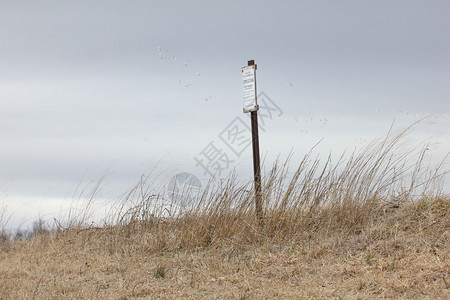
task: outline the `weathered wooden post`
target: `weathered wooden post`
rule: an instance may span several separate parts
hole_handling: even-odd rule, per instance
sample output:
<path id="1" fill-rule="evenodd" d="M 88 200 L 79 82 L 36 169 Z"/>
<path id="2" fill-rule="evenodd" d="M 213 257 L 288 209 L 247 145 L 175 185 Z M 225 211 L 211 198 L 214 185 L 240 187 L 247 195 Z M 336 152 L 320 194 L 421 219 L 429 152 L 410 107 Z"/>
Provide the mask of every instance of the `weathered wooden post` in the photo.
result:
<path id="1" fill-rule="evenodd" d="M 259 144 L 258 121 L 258 117 L 257 112 L 259 108 L 257 104 L 256 74 L 257 65 L 254 62 L 254 60 L 249 60 L 247 66 L 242 68 L 243 94 L 243 112 L 246 113 L 251 112 L 251 122 L 252 138 L 253 158 L 254 179 L 255 197 L 255 209 L 257 218 L 260 225 L 264 224 L 263 223 L 262 195 L 261 188 L 261 176 L 260 159 Z"/>

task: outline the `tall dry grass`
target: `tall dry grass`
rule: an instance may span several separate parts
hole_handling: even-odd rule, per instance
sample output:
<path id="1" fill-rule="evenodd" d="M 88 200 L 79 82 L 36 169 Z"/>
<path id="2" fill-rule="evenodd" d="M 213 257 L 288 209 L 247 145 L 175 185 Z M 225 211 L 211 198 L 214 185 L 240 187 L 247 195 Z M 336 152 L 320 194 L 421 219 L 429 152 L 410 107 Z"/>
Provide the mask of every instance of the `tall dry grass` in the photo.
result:
<path id="1" fill-rule="evenodd" d="M 111 251 L 142 252 L 150 253 L 202 247 L 219 247 L 226 245 L 233 247 L 245 247 L 254 244 L 288 242 L 339 233 L 343 236 L 358 232 L 376 222 L 390 210 L 400 208 L 406 204 L 443 199 L 442 185 L 446 174 L 445 159 L 437 165 L 430 165 L 426 144 L 406 152 L 401 145 L 410 132 L 410 128 L 399 132 L 389 134 L 384 138 L 373 142 L 359 152 L 355 152 L 347 157 L 343 154 L 335 163 L 330 155 L 324 162 L 311 151 L 304 156 L 294 171 L 289 171 L 290 158 L 283 162 L 277 161 L 263 178 L 262 196 L 264 205 L 263 225 L 258 224 L 255 215 L 253 187 L 252 182 L 241 182 L 235 172 L 217 185 L 209 184 L 189 208 L 181 208 L 173 205 L 146 183 L 145 178 L 126 194 L 111 210 L 103 228 L 105 244 Z M 86 214 L 77 222 L 72 220 L 69 228 L 80 230 Z"/>
<path id="2" fill-rule="evenodd" d="M 410 128 L 374 142 L 361 151 L 340 156 L 335 162 L 331 154 L 323 161 L 310 150 L 292 171 L 292 158 L 276 162 L 263 177 L 262 196 L 265 205 L 262 225 L 256 217 L 252 182 L 241 182 L 235 173 L 216 185 L 212 180 L 191 205 L 182 208 L 164 198 L 162 187 L 153 187 L 145 177 L 112 206 L 102 227 L 89 222 L 94 209 L 98 185 L 89 196 L 84 208 L 76 214 L 74 210 L 65 222 L 57 221 L 53 231 L 46 230 L 26 241 L 0 242 L 0 299 L 202 299 L 314 299 L 318 298 L 359 299 L 375 298 L 412 299 L 449 299 L 450 199 L 441 189 L 447 172 L 444 158 L 441 163 L 431 164 L 426 144 L 405 152 L 403 143 L 410 132 Z"/>

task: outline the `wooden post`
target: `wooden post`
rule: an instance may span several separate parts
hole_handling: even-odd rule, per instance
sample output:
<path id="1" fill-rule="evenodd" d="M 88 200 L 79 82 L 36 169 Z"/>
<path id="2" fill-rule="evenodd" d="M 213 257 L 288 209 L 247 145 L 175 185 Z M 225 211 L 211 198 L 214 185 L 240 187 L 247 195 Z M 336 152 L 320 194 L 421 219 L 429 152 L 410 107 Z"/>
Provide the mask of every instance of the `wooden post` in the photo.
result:
<path id="1" fill-rule="evenodd" d="M 255 206 L 256 216 L 260 225 L 263 225 L 263 213 L 262 202 L 261 179 L 260 157 L 259 144 L 258 121 L 257 110 L 251 112 L 251 123 L 252 137 L 253 159 L 254 178 L 255 198 Z M 255 66 L 255 70 L 257 67 L 252 59 L 248 61 L 248 66 Z M 255 77 L 255 100 L 257 96 L 256 87 L 256 74 Z"/>

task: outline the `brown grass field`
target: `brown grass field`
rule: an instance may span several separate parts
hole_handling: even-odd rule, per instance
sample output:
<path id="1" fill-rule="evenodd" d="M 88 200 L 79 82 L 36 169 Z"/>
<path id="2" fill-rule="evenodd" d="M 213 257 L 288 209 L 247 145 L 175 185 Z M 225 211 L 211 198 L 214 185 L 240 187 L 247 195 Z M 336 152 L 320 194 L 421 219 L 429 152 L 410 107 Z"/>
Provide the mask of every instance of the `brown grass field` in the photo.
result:
<path id="1" fill-rule="evenodd" d="M 403 131 L 372 144 L 362 151 L 332 164 L 331 159 L 322 162 L 308 153 L 295 171 L 290 172 L 286 164 L 276 164 L 263 179 L 264 216 L 262 225 L 255 219 L 252 184 L 240 184 L 234 175 L 217 187 L 207 189 L 191 207 L 168 216 L 158 201 L 159 197 L 149 192 L 143 183 L 139 184 L 122 199 L 103 226 L 87 226 L 83 219 L 67 221 L 64 227 L 60 222 L 50 231 L 43 232 L 23 241 L 8 240 L 0 243 L 0 299 L 450 299 L 450 217 L 450 198 L 441 191 L 445 174 L 444 163 L 434 167 L 427 164 L 425 147 L 402 153 L 399 146 L 407 131 Z"/>

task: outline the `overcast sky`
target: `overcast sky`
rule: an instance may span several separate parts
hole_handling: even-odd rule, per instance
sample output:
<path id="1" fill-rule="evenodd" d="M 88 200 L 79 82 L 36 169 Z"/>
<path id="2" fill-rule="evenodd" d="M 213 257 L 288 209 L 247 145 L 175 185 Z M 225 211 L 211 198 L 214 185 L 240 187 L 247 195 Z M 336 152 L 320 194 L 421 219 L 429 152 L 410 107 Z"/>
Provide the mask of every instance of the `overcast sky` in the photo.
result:
<path id="1" fill-rule="evenodd" d="M 62 209 L 83 188 L 105 176 L 100 198 L 118 197 L 144 174 L 160 175 L 162 182 L 181 172 L 190 172 L 204 181 L 210 176 L 197 162 L 214 149 L 220 152 L 223 177 L 232 169 L 252 178 L 251 147 L 233 145 L 226 137 L 229 130 L 251 124 L 247 114 L 242 113 L 241 69 L 251 58 L 257 62 L 257 89 L 263 93 L 266 106 L 260 130 L 261 153 L 268 163 L 280 154 L 285 157 L 294 150 L 294 162 L 322 138 L 320 149 L 325 156 L 331 151 L 352 150 L 386 134 L 393 122 L 396 129 L 402 128 L 427 115 L 431 115 L 412 136 L 419 140 L 430 139 L 436 158 L 449 152 L 450 114 L 450 1 L 385 1 L 0 1 L 0 202 L 13 214 L 16 222 L 25 222 L 38 215 L 51 216 Z"/>

